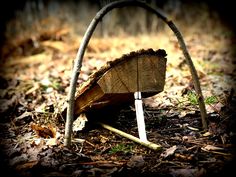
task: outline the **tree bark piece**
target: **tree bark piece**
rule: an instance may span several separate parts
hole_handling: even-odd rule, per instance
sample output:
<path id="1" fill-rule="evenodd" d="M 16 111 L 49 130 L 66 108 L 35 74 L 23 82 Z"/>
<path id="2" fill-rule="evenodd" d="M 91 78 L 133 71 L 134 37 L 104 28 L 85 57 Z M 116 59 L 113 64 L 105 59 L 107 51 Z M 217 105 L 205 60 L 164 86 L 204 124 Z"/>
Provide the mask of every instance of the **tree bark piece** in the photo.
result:
<path id="1" fill-rule="evenodd" d="M 112 127 L 109 125 L 99 122 L 97 123 L 102 126 L 102 127 L 118 134 L 133 141 L 149 148 L 155 150 L 161 150 L 162 147 L 160 145 L 147 141 L 142 141 L 138 138 L 130 134 L 124 132 L 113 127 Z"/>
<path id="2" fill-rule="evenodd" d="M 125 55 L 108 63 L 98 71 L 91 75 L 87 82 L 81 85 L 78 91 L 75 102 L 75 115 L 79 115 L 80 113 L 85 112 L 89 110 L 97 110 L 103 108 L 108 105 L 113 106 L 120 105 L 124 103 L 134 102 L 134 92 L 140 91 L 145 96 L 151 96 L 160 92 L 163 91 L 165 83 L 166 63 L 166 51 L 158 49 L 160 50 L 155 51 L 151 49 L 146 50 L 142 50 Z"/>

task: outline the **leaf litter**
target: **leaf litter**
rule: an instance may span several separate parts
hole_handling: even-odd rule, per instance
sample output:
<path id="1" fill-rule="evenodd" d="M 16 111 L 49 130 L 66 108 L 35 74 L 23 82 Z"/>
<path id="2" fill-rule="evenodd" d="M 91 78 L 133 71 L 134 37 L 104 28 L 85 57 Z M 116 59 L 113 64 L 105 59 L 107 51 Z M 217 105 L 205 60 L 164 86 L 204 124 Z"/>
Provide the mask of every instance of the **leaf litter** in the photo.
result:
<path id="1" fill-rule="evenodd" d="M 116 37 L 96 38 L 92 39 L 85 54 L 84 61 L 78 84 L 87 80 L 90 74 L 96 71 L 108 61 L 118 57 L 125 53 L 142 48 L 164 48 L 168 55 L 166 82 L 164 91 L 152 97 L 144 99 L 144 110 L 147 133 L 149 141 L 159 144 L 164 148 L 159 152 L 155 152 L 100 127 L 96 124 L 84 118 L 79 119 L 73 134 L 74 140 L 71 149 L 63 147 L 65 116 L 61 114 L 62 107 L 66 102 L 72 65 L 81 37 L 76 37 L 65 28 L 64 32 L 58 31 L 56 39 L 53 33 L 49 33 L 47 37 L 43 42 L 40 37 L 35 36 L 34 41 L 37 45 L 32 45 L 29 39 L 16 43 L 16 48 L 23 45 L 27 46 L 25 50 L 20 53 L 15 52 L 8 54 L 9 60 L 3 64 L 4 68 L 1 71 L 1 82 L 5 83 L 1 97 L 1 147 L 4 153 L 4 162 L 9 169 L 9 175 L 28 176 L 136 176 L 144 175 L 149 176 L 157 175 L 162 176 L 206 176 L 224 174 L 223 170 L 229 168 L 234 161 L 235 139 L 235 113 L 234 109 L 235 103 L 235 77 L 235 71 L 232 66 L 235 57 L 229 49 L 222 47 L 226 44 L 231 42 L 230 38 L 222 38 L 212 35 L 195 33 L 186 37 L 186 41 L 198 70 L 209 117 L 209 125 L 207 133 L 201 130 L 201 122 L 199 109 L 196 103 L 196 98 L 191 77 L 175 40 L 159 35 L 120 36 Z M 105 115 L 102 120 L 125 132 L 138 136 L 135 114 L 134 105 L 123 107 L 118 113 Z"/>

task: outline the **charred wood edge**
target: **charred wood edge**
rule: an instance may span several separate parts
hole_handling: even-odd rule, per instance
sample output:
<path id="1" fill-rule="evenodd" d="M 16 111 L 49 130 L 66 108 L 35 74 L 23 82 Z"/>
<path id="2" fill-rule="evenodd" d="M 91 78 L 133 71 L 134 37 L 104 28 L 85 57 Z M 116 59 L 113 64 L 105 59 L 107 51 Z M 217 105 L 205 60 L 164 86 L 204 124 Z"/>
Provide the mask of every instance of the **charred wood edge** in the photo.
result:
<path id="1" fill-rule="evenodd" d="M 155 150 L 161 150 L 162 148 L 162 146 L 148 141 L 142 141 L 138 138 L 130 134 L 126 133 L 111 126 L 100 122 L 97 123 L 102 126 L 102 127 L 111 131 L 120 135 L 133 141 L 149 148 Z"/>
<path id="2" fill-rule="evenodd" d="M 141 7 L 155 14 L 165 22 L 173 31 L 177 38 L 190 70 L 193 79 L 194 87 L 198 96 L 198 101 L 201 113 L 202 123 L 203 129 L 207 130 L 207 124 L 206 120 L 207 116 L 205 106 L 204 99 L 202 93 L 198 76 L 195 68 L 187 49 L 185 43 L 181 34 L 177 28 L 172 21 L 167 18 L 162 11 L 162 10 L 157 8 L 155 9 L 148 5 L 144 2 L 136 0 L 122 0 L 113 2 L 105 6 L 100 10 L 97 13 L 89 25 L 86 31 L 82 40 L 74 62 L 74 66 L 73 66 L 68 97 L 68 103 L 66 119 L 65 132 L 64 146 L 70 146 L 71 142 L 72 126 L 74 118 L 74 111 L 75 99 L 76 85 L 79 74 L 82 66 L 82 62 L 85 50 L 94 31 L 97 25 L 106 14 L 110 11 L 115 8 L 119 8 L 127 6 L 136 6 Z"/>

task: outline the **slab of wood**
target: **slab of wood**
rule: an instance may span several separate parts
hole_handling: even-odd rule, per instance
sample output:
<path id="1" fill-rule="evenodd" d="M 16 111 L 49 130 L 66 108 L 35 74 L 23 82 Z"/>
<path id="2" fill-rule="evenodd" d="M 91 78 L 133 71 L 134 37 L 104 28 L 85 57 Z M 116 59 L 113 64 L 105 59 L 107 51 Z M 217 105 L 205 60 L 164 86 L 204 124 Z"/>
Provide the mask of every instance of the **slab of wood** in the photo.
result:
<path id="1" fill-rule="evenodd" d="M 134 102 L 134 92 L 141 91 L 144 97 L 152 96 L 162 91 L 163 91 L 165 83 L 166 63 L 166 57 L 167 55 L 165 51 L 160 49 L 155 51 L 153 49 L 143 50 L 144 49 L 124 55 L 122 57 L 109 62 L 103 67 L 99 70 L 91 75 L 88 80 L 79 87 L 76 94 L 75 107 L 75 115 L 79 115 L 80 113 L 90 111 L 94 112 L 99 111 L 106 111 L 106 109 L 118 107 L 123 104 L 128 103 Z"/>

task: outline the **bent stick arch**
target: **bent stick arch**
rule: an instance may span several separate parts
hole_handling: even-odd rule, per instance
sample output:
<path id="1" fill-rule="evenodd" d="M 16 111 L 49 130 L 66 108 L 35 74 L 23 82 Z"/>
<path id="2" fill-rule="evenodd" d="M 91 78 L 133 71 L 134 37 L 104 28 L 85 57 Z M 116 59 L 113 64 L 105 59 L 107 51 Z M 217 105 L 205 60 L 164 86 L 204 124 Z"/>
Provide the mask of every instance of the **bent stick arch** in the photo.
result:
<path id="1" fill-rule="evenodd" d="M 194 87 L 197 94 L 198 101 L 201 114 L 202 123 L 203 129 L 207 129 L 207 123 L 206 119 L 207 115 L 204 100 L 202 93 L 198 76 L 195 68 L 182 36 L 180 32 L 172 21 L 168 19 L 160 9 L 155 9 L 141 1 L 135 0 L 119 0 L 121 1 L 116 1 L 109 4 L 105 6 L 100 10 L 97 13 L 89 25 L 84 35 L 78 51 L 75 59 L 71 77 L 70 86 L 67 101 L 68 102 L 66 119 L 65 132 L 64 146 L 70 146 L 71 142 L 72 126 L 74 118 L 74 109 L 75 99 L 76 85 L 77 81 L 82 65 L 83 58 L 85 50 L 94 31 L 97 25 L 102 18 L 110 11 L 116 8 L 119 8 L 127 6 L 137 6 L 145 9 L 153 13 L 163 20 L 172 30 L 176 36 L 182 51 L 190 70 L 193 80 Z"/>

